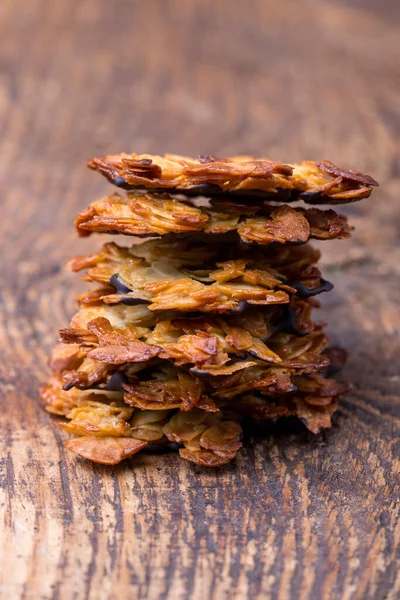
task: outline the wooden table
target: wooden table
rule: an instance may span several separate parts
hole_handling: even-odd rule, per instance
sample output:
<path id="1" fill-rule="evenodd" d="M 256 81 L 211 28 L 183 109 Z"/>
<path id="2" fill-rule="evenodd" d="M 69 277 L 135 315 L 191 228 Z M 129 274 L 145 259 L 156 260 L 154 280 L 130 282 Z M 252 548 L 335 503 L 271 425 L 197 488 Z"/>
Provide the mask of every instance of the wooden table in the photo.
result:
<path id="1" fill-rule="evenodd" d="M 7 0 L 0 7 L 1 249 L 1 508 L 1 598 L 46 599 L 162 599 L 395 600 L 400 594 L 398 559 L 399 547 L 400 356 L 399 277 L 399 67 L 398 2 L 377 0 L 340 2 L 313 0 L 181 1 Z M 285 160 L 326 159 L 373 174 L 382 184 L 369 200 L 345 209 L 357 229 L 352 240 L 323 244 L 325 275 L 335 283 L 335 291 L 323 298 L 333 341 L 347 346 L 351 356 L 342 376 L 354 386 L 343 402 L 333 428 L 324 435 L 294 434 L 284 428 L 250 440 L 234 463 L 218 470 L 205 470 L 182 461 L 176 455 L 140 456 L 113 469 L 85 463 L 62 448 L 65 436 L 40 406 L 36 389 L 47 377 L 46 360 L 59 328 L 66 325 L 74 307 L 73 298 L 84 287 L 78 278 L 62 271 L 66 258 L 98 247 L 100 239 L 77 240 L 73 226 L 74 215 L 91 200 L 111 189 L 105 181 L 84 167 L 87 158 L 121 150 L 160 153 L 253 153 Z"/>

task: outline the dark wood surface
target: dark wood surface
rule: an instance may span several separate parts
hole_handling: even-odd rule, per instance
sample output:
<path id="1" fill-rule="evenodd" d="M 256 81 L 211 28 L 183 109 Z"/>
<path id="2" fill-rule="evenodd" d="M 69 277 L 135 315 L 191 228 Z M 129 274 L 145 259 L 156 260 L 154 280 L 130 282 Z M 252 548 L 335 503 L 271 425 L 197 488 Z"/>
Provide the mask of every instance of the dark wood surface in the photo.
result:
<path id="1" fill-rule="evenodd" d="M 0 7 L 0 42 L 1 338 L 0 595 L 5 598 L 65 599 L 238 600 L 247 599 L 310 600 L 395 600 L 400 594 L 399 565 L 400 365 L 399 132 L 400 79 L 398 2 L 377 0 L 337 2 L 311 0 L 185 1 L 5 0 Z M 83 165 L 89 157 L 123 150 L 158 153 L 253 153 L 289 161 L 323 158 L 373 174 L 382 184 L 369 200 L 346 209 L 357 229 L 352 240 L 323 244 L 325 275 L 335 283 L 335 291 L 324 297 L 323 318 L 329 317 L 332 340 L 347 347 L 351 357 L 342 375 L 354 387 L 342 402 L 333 430 L 317 437 L 284 429 L 251 439 L 234 463 L 218 470 L 204 470 L 180 460 L 176 455 L 140 456 L 115 468 L 88 464 L 63 451 L 64 435 L 39 405 L 36 387 L 47 378 L 46 360 L 58 328 L 66 325 L 74 307 L 73 298 L 84 285 L 61 269 L 68 256 L 96 248 L 101 239 L 77 240 L 73 227 L 74 214 L 111 187 Z"/>

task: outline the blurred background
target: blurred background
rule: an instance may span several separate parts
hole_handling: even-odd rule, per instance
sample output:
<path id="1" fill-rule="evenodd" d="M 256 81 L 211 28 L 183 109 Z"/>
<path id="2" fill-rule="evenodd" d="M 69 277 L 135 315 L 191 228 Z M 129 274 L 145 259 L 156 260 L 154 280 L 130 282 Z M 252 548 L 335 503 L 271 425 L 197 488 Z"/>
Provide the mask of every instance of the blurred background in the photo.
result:
<path id="1" fill-rule="evenodd" d="M 2 40 L 0 94 L 2 156 L 2 170 L 12 171 L 15 183 L 29 187 L 31 194 L 58 191 L 54 201 L 60 205 L 81 190 L 83 178 L 90 199 L 94 188 L 104 191 L 104 183 L 84 169 L 84 162 L 93 155 L 123 151 L 231 154 L 252 153 L 288 161 L 327 158 L 349 167 L 363 169 L 383 181 L 391 178 L 395 171 L 395 146 L 398 141 L 399 59 L 398 1 L 392 0 L 250 0 L 245 3 L 235 0 L 151 0 L 145 1 L 47 0 L 3 1 L 0 10 Z"/>

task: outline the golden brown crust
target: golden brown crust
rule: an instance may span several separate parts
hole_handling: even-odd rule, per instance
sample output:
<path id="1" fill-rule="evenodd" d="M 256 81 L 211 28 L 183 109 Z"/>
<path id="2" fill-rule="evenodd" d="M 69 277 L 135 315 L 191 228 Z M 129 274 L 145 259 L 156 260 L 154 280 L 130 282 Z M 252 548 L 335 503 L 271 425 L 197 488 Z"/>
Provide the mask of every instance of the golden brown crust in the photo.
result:
<path id="1" fill-rule="evenodd" d="M 71 410 L 67 417 L 71 420 L 65 423 L 61 422 L 59 426 L 72 434 L 82 436 L 88 435 L 96 437 L 98 436 L 103 437 L 107 436 L 118 437 L 128 437 L 130 433 L 129 421 L 132 416 L 132 409 L 125 406 L 119 406 L 109 405 L 101 402 L 86 400 L 84 404 L 81 404 Z"/>
<path id="2" fill-rule="evenodd" d="M 201 156 L 196 159 L 168 154 L 164 156 L 140 155 L 133 153 L 106 156 L 102 158 L 94 158 L 88 163 L 89 167 L 101 173 L 115 184 L 128 189 L 139 188 L 184 193 L 191 195 L 217 196 L 223 194 L 242 197 L 277 198 L 289 201 L 300 197 L 307 202 L 318 203 L 337 203 L 354 201 L 370 196 L 372 187 L 379 185 L 372 177 L 353 171 L 340 168 L 327 161 L 315 162 L 307 161 L 297 164 L 286 164 L 263 158 L 257 160 L 250 156 L 241 156 L 226 158 L 219 158 L 212 156 Z"/>
<path id="3" fill-rule="evenodd" d="M 303 298 L 332 288 L 323 281 L 315 264 L 320 254 L 308 246 L 294 247 L 290 253 L 284 246 L 269 250 L 265 254 L 252 252 L 247 259 L 245 250 L 242 259 L 220 262 L 204 258 L 203 269 L 187 267 L 186 258 L 180 258 L 178 253 L 174 259 L 169 257 L 150 261 L 145 248 L 148 243 L 130 248 L 121 248 L 112 243 L 105 245 L 95 257 L 91 254 L 87 262 L 83 256 L 69 262 L 74 271 L 88 265 L 94 265 L 87 273 L 84 279 L 116 287 L 116 293 L 106 293 L 99 297 L 107 304 L 123 303 L 130 305 L 145 303 L 151 311 L 179 310 L 191 312 L 195 311 L 221 313 L 239 312 L 247 305 L 265 305 L 288 304 L 293 293 Z M 220 252 L 226 255 L 232 250 L 237 253 L 237 248 L 228 244 L 220 247 Z M 88 301 L 84 295 L 81 300 Z"/>
<path id="4" fill-rule="evenodd" d="M 98 438 L 90 436 L 85 436 L 68 440 L 65 444 L 67 448 L 82 457 L 96 463 L 111 465 L 117 464 L 124 459 L 129 458 L 147 446 L 147 442 L 142 441 L 131 438 L 106 437 Z"/>
<path id="5" fill-rule="evenodd" d="M 256 358 L 247 360 L 241 358 L 220 367 L 193 367 L 188 373 L 166 363 L 142 364 L 137 369 L 130 362 L 116 367 L 110 366 L 101 378 L 95 378 L 94 383 L 88 380 L 86 374 L 79 369 L 73 372 L 65 371 L 60 375 L 64 390 L 69 391 L 73 386 L 83 390 L 96 387 L 102 390 L 107 390 L 114 375 L 119 374 L 122 378 L 125 393 L 124 398 L 127 404 L 144 409 L 172 409 L 189 410 L 193 407 L 204 403 L 204 411 L 214 410 L 214 406 L 208 402 L 209 394 L 214 395 L 218 398 L 230 398 L 256 389 L 265 394 L 272 395 L 294 391 L 295 387 L 292 381 L 293 376 L 321 371 L 329 366 L 329 359 L 322 354 L 326 346 L 326 336 L 315 332 L 305 337 L 303 348 L 298 348 L 294 345 L 292 356 L 285 357 L 285 351 L 276 347 L 283 355 L 281 362 L 274 364 L 264 362 Z"/>
<path id="6" fill-rule="evenodd" d="M 379 185 L 372 177 L 353 170 L 340 168 L 335 165 L 330 161 L 320 161 L 322 162 L 316 163 L 318 168 L 322 171 L 331 175 L 335 177 L 341 177 L 346 180 L 362 184 L 364 186 L 369 186 L 373 187 Z"/>
<path id="7" fill-rule="evenodd" d="M 99 395 L 105 402 L 92 400 L 93 395 L 82 391 L 63 392 L 59 380 L 53 379 L 43 392 L 52 396 L 54 405 L 66 405 L 65 401 L 56 397 L 68 395 L 74 398 L 69 403 L 72 407 L 70 411 L 63 413 L 69 421 L 57 423 L 65 430 L 79 437 L 66 441 L 66 447 L 85 458 L 103 464 L 114 465 L 138 452 L 152 442 L 167 441 L 175 442 L 185 447 L 190 454 L 186 457 L 199 464 L 207 466 L 218 466 L 232 460 L 241 446 L 241 428 L 237 421 L 237 417 L 225 410 L 220 410 L 214 414 L 200 409 L 194 409 L 190 412 L 176 412 L 172 410 L 134 410 L 126 406 L 118 406 L 113 402 L 107 402 L 105 394 Z M 53 412 L 53 405 L 46 407 Z"/>
<path id="8" fill-rule="evenodd" d="M 62 377 L 65 389 L 69 389 L 76 386 L 84 389 L 92 387 L 108 379 L 114 371 L 113 365 L 96 361 L 85 356 L 85 357 L 79 365 L 78 367 L 72 370 L 64 370 L 62 373 Z"/>
<path id="9" fill-rule="evenodd" d="M 300 197 L 311 203 L 341 203 L 367 196 L 376 182 L 368 176 L 336 167 L 328 161 L 290 165 L 249 157 L 219 158 L 205 155 L 195 160 L 176 156 L 158 157 L 127 155 L 91 161 L 91 166 L 123 186 L 178 191 L 194 196 L 202 191 L 212 197 L 208 200 L 182 200 L 164 194 L 130 192 L 125 199 L 116 194 L 91 205 L 75 222 L 82 235 L 97 231 L 159 238 L 126 249 L 107 243 L 100 252 L 71 259 L 70 266 L 76 271 L 87 269 L 86 280 L 98 282 L 102 288 L 84 294 L 69 327 L 60 331 L 61 344 L 57 344 L 50 362 L 54 377 L 40 390 L 47 410 L 64 418 L 57 425 L 76 437 L 65 444 L 74 452 L 97 463 L 115 465 L 152 444 L 173 445 L 183 458 L 204 466 L 222 466 L 234 458 L 241 447 L 242 430 L 239 421 L 245 418 L 264 419 L 297 416 L 313 434 L 331 425 L 331 416 L 345 387 L 326 377 L 331 357 L 338 363 L 337 352 L 329 355 L 323 325 L 311 322 L 311 309 L 319 304 L 309 296 L 331 289 L 316 266 L 320 254 L 306 243 L 311 237 L 322 240 L 349 237 L 350 231 L 346 218 L 333 211 L 264 203 L 269 199 L 289 201 Z"/>
<path id="10" fill-rule="evenodd" d="M 47 411 L 53 414 L 63 416 L 67 415 L 82 402 L 88 401 L 89 402 L 93 401 L 106 403 L 114 402 L 118 404 L 123 404 L 123 394 L 119 392 L 92 389 L 86 390 L 80 390 L 73 387 L 66 392 L 63 388 L 63 382 L 60 375 L 56 375 L 51 377 L 46 385 L 40 387 L 39 391 L 44 405 Z"/>
<path id="11" fill-rule="evenodd" d="M 308 430 L 315 434 L 319 433 L 323 429 L 331 427 L 331 416 L 337 409 L 337 398 L 347 391 L 347 386 L 325 377 L 319 373 L 315 373 L 293 378 L 296 386 L 296 393 L 285 395 L 272 399 L 259 395 L 247 395 L 229 400 L 229 407 L 237 414 L 259 420 L 295 416 L 301 420 Z"/>
<path id="12" fill-rule="evenodd" d="M 201 380 L 181 371 L 164 370 L 159 372 L 153 379 L 146 381 L 141 381 L 138 379 L 124 385 L 125 392 L 124 396 L 124 400 L 128 405 L 145 410 L 160 410 L 179 409 L 184 412 L 191 410 L 205 401 L 206 412 L 214 412 L 217 410 L 215 406 L 211 405 L 205 393 L 205 386 Z"/>
<path id="13" fill-rule="evenodd" d="M 242 433 L 241 425 L 235 419 L 235 415 L 221 411 L 216 414 L 207 414 L 197 409 L 188 413 L 178 412 L 172 415 L 168 422 L 163 428 L 163 433 L 170 441 L 185 445 L 180 451 L 180 455 L 185 458 L 204 466 L 220 466 L 232 460 L 242 445 L 240 441 Z"/>
<path id="14" fill-rule="evenodd" d="M 178 266 L 193 267 L 200 267 L 206 263 L 207 264 L 218 257 L 221 251 L 221 244 L 206 243 L 191 239 L 180 239 L 176 237 L 174 238 L 163 238 L 145 241 L 134 245 L 130 248 L 120 246 L 114 243 L 109 244 L 105 244 L 100 252 L 74 257 L 67 262 L 72 271 L 76 272 L 86 269 L 95 267 L 103 263 L 107 263 L 110 259 L 121 262 L 125 258 L 129 259 L 134 258 L 139 258 L 145 260 L 148 264 L 163 259 L 173 260 Z"/>
<path id="15" fill-rule="evenodd" d="M 209 398 L 226 399 L 245 394 L 253 390 L 271 396 L 293 392 L 296 388 L 295 377 L 322 371 L 329 366 L 329 359 L 324 353 L 327 346 L 327 338 L 318 326 L 312 333 L 300 337 L 294 334 L 282 333 L 272 333 L 266 345 L 260 339 L 254 338 L 250 347 L 245 350 L 240 347 L 234 349 L 233 345 L 237 340 L 241 345 L 243 337 L 225 339 L 225 349 L 231 351 L 231 356 L 222 351 L 215 356 L 217 363 L 204 364 L 202 355 L 196 356 L 193 350 L 188 351 L 185 361 L 194 365 L 189 371 L 185 371 L 164 361 L 137 363 L 128 362 L 116 365 L 104 362 L 105 370 L 99 375 L 97 363 L 92 361 L 94 374 L 90 370 L 90 359 L 86 356 L 77 370 L 62 372 L 59 377 L 64 389 L 62 397 L 68 397 L 67 390 L 74 386 L 83 389 L 97 386 L 107 394 L 107 389 L 113 389 L 112 380 L 116 374 L 121 378 L 117 389 L 124 391 L 125 404 L 147 410 L 178 409 L 184 411 L 191 410 L 195 405 L 206 411 L 216 411 L 215 405 Z M 165 346 L 166 355 L 171 360 L 167 342 Z M 50 396 L 46 403 L 52 406 L 53 400 Z M 183 349 L 178 361 L 178 365 L 182 362 Z M 165 337 L 165 332 L 159 333 L 160 339 Z M 82 350 L 87 351 L 87 346 L 83 345 Z M 93 401 L 100 402 L 96 397 Z M 95 345 L 94 340 L 89 343 Z M 232 336 L 232 331 L 227 335 Z"/>
<path id="16" fill-rule="evenodd" d="M 88 271 L 86 279 L 94 281 L 108 280 L 123 293 L 106 295 L 101 298 L 107 304 L 122 303 L 148 303 L 148 308 L 153 311 L 177 310 L 191 312 L 196 311 L 221 313 L 241 311 L 243 307 L 242 303 L 265 305 L 284 304 L 290 302 L 288 292 L 296 293 L 295 289 L 276 277 L 272 272 L 262 269 L 253 269 L 247 261 L 239 260 L 216 264 L 216 269 L 208 269 L 184 272 L 175 268 L 173 264 L 163 260 L 148 266 L 141 261 L 117 263 L 102 266 Z"/>
<path id="17" fill-rule="evenodd" d="M 51 357 L 48 363 L 52 372 L 57 375 L 67 370 L 73 370 L 77 369 L 85 357 L 86 353 L 85 351 L 81 351 L 78 344 L 74 344 L 73 340 L 69 340 L 67 345 L 64 343 L 57 344 L 53 349 Z"/>
<path id="18" fill-rule="evenodd" d="M 171 313 L 162 317 L 149 319 L 147 312 L 143 308 L 101 304 L 82 307 L 73 317 L 69 328 L 60 330 L 60 339 L 63 343 L 53 350 L 53 363 L 60 354 L 65 355 L 69 347 L 73 348 L 74 358 L 72 363 L 65 362 L 62 369 L 57 369 L 57 373 L 63 372 L 64 381 L 67 385 L 72 381 L 82 386 L 99 381 L 98 363 L 105 363 L 107 367 L 102 376 L 106 378 L 115 366 L 131 363 L 141 363 L 156 358 L 172 361 L 176 366 L 191 366 L 194 371 L 215 376 L 229 374 L 252 364 L 252 358 L 273 365 L 283 363 L 287 366 L 293 365 L 293 357 L 299 353 L 299 349 L 312 346 L 308 336 L 298 337 L 313 331 L 311 316 L 312 301 L 294 298 L 286 310 L 279 307 L 269 307 L 263 310 L 246 310 L 242 314 L 221 316 L 213 315 L 194 316 Z M 88 370 L 91 364 L 95 372 L 92 377 Z M 78 353 L 79 361 L 74 357 Z M 139 318 L 141 312 L 143 320 Z"/>
<path id="19" fill-rule="evenodd" d="M 293 377 L 296 374 L 319 372 L 329 366 L 329 360 L 323 353 L 327 346 L 327 337 L 317 330 L 297 342 L 292 338 L 292 343 L 286 337 L 280 342 L 272 344 L 277 354 L 281 354 L 282 360 L 279 364 L 269 367 L 259 362 L 254 365 L 225 376 L 214 377 L 209 380 L 209 384 L 213 389 L 213 395 L 218 398 L 231 398 L 248 393 L 252 390 L 256 390 L 265 395 L 273 396 L 295 391 L 296 387 Z"/>
<path id="20" fill-rule="evenodd" d="M 62 428 L 80 437 L 67 441 L 67 447 L 87 459 L 104 464 L 115 464 L 141 450 L 148 444 L 156 442 L 173 442 L 181 446 L 180 453 L 182 457 L 204 466 L 219 466 L 232 460 L 241 446 L 241 429 L 238 420 L 249 416 L 256 419 L 275 419 L 284 416 L 296 416 L 301 419 L 309 430 L 315 433 L 331 425 L 331 416 L 337 406 L 337 397 L 346 390 L 343 386 L 318 374 L 296 377 L 297 392 L 290 394 L 286 393 L 275 396 L 247 394 L 229 399 L 217 399 L 216 412 L 206 412 L 201 406 L 185 412 L 169 409 L 145 410 L 128 408 L 116 393 L 106 392 L 87 392 L 79 390 L 62 391 L 60 379 L 56 377 L 42 390 L 47 402 L 52 397 L 46 409 L 57 413 L 56 407 L 64 407 L 58 413 L 66 416 L 69 421 L 60 423 Z M 66 402 L 64 396 L 69 396 L 70 400 Z"/>
<path id="21" fill-rule="evenodd" d="M 145 194 L 135 192 L 125 197 L 115 194 L 94 202 L 76 218 L 75 223 L 78 233 L 84 236 L 94 232 L 119 233 L 144 237 L 153 236 L 161 236 L 173 233 L 187 234 L 192 233 L 201 233 L 209 236 L 220 235 L 235 232 L 243 242 L 254 244 L 288 243 L 299 244 L 307 242 L 310 238 L 323 239 L 349 238 L 351 230 L 345 217 L 332 210 L 293 208 L 287 205 L 277 206 L 263 204 L 250 206 L 221 202 L 212 206 L 196 206 L 188 201 L 182 201 L 167 195 Z"/>

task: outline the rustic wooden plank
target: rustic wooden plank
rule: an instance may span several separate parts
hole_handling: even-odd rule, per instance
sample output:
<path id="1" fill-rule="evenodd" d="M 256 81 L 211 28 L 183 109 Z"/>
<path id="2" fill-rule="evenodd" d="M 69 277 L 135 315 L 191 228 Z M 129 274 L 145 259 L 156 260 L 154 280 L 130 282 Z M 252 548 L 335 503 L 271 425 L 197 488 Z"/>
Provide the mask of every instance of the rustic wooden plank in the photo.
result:
<path id="1" fill-rule="evenodd" d="M 399 111 L 398 26 L 396 2 L 263 1 L 153 0 L 142 2 L 75 0 L 4 2 L 0 9 L 1 56 L 0 63 L 1 300 L 0 427 L 0 499 L 3 517 L 0 526 L 0 594 L 7 598 L 80 599 L 148 598 L 174 600 L 267 598 L 288 599 L 393 600 L 398 597 L 400 420 L 399 371 L 399 205 L 397 200 Z M 282 427 L 252 436 L 234 464 L 210 472 L 186 463 L 174 455 L 142 456 L 113 468 L 88 464 L 63 450 L 64 435 L 38 405 L 36 388 L 46 377 L 46 360 L 58 328 L 66 324 L 81 283 L 61 270 L 66 257 L 97 247 L 99 239 L 77 240 L 72 225 L 75 213 L 108 187 L 105 181 L 82 168 L 87 157 L 124 149 L 150 152 L 266 154 L 280 159 L 325 158 L 372 173 L 383 185 L 368 202 L 345 209 L 358 228 L 352 240 L 323 244 L 325 272 L 337 288 L 324 298 L 323 319 L 329 315 L 331 337 L 349 348 L 350 360 L 342 375 L 354 386 L 343 402 L 333 430 L 316 437 Z"/>

